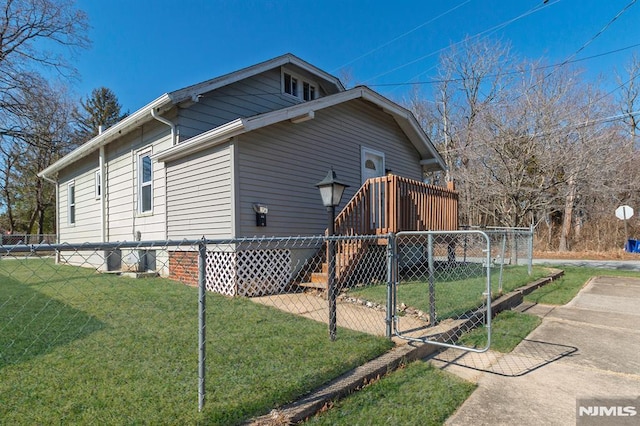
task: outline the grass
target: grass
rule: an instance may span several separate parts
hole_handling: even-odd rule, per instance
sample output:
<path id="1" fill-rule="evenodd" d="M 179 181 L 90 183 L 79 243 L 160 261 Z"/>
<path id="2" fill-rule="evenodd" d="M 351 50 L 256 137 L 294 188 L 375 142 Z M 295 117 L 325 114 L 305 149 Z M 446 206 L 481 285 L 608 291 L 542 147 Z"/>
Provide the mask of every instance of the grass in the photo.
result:
<path id="1" fill-rule="evenodd" d="M 207 294 L 207 366 L 206 383 L 207 401 L 202 413 L 197 412 L 197 289 L 159 278 L 139 280 L 103 275 L 84 268 L 54 265 L 52 261 L 35 259 L 26 261 L 0 259 L 0 424 L 239 424 L 251 417 L 269 412 L 274 407 L 293 400 L 323 383 L 388 350 L 393 345 L 388 340 L 341 329 L 335 342 L 329 341 L 326 325 L 281 312 L 241 298 L 232 299 L 214 294 Z"/>
<path id="2" fill-rule="evenodd" d="M 499 352 L 506 353 L 510 352 L 530 333 L 541 323 L 541 319 L 537 316 L 525 314 L 514 311 L 502 311 L 491 321 L 491 349 Z M 486 327 L 482 326 L 471 331 L 462 336 L 458 343 L 468 347 L 473 347 L 482 348 L 486 347 L 487 339 Z"/>
<path id="3" fill-rule="evenodd" d="M 405 425 L 441 425 L 474 390 L 476 386 L 447 373 L 442 372 L 425 362 L 416 361 L 370 385 L 340 401 L 330 410 L 310 419 L 306 424 L 313 425 L 386 425 L 390 424 Z"/>
<path id="4" fill-rule="evenodd" d="M 640 272 L 609 269 L 595 268 L 576 266 L 564 266 L 556 266 L 564 271 L 564 275 L 558 279 L 525 296 L 524 300 L 528 302 L 544 304 L 559 305 L 563 305 L 571 301 L 591 277 L 604 275 L 615 276 L 640 277 Z"/>
<path id="5" fill-rule="evenodd" d="M 436 312 L 439 319 L 453 318 L 480 306 L 483 302 L 482 295 L 486 288 L 486 276 L 483 268 L 479 267 L 470 277 L 459 279 L 456 270 L 444 271 L 436 280 L 435 286 L 436 302 Z M 422 279 L 403 282 L 397 286 L 397 305 L 404 304 L 410 307 L 418 309 L 424 312 L 429 312 L 428 280 Z M 536 279 L 546 276 L 548 272 L 542 267 L 533 267 L 532 276 L 528 275 L 527 266 L 505 266 L 503 274 L 503 293 L 511 291 Z M 359 298 L 382 304 L 386 303 L 386 284 L 355 289 L 348 293 Z M 491 268 L 492 298 L 499 295 L 498 282 L 499 268 Z"/>
<path id="6" fill-rule="evenodd" d="M 417 362 L 409 365 L 404 369 L 391 373 L 372 385 L 349 397 L 336 403 L 334 408 L 309 420 L 308 425 L 333 425 L 416 424 L 437 425 L 442 424 L 473 391 L 474 386 L 423 363 Z M 525 300 L 539 303 L 564 304 L 571 300 L 591 277 L 601 275 L 640 277 L 640 273 L 636 272 L 579 267 L 563 267 L 564 276 L 526 296 Z M 492 322 L 492 340 L 491 349 L 505 353 L 512 351 L 542 320 L 538 317 L 511 311 L 502 311 Z M 472 346 L 481 347 L 486 346 L 486 330 L 477 329 L 462 337 L 462 343 Z M 505 282 L 505 290 L 512 289 L 535 279 L 544 271 L 538 269 L 536 276 L 523 281 Z"/>

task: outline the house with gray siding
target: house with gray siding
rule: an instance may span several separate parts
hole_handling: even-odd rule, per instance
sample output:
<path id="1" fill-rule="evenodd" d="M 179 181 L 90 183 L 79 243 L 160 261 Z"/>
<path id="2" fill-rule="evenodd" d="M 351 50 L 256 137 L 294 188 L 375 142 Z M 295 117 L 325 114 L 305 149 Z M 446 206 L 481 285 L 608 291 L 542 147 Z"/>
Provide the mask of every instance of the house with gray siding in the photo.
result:
<path id="1" fill-rule="evenodd" d="M 326 214 L 315 185 L 332 168 L 349 187 L 342 200 L 351 200 L 368 180 L 392 174 L 421 184 L 425 171 L 444 170 L 444 162 L 411 113 L 365 86 L 346 90 L 337 78 L 289 53 L 232 73 L 162 95 L 40 172 L 40 176 L 55 184 L 57 189 L 57 226 L 59 243 L 116 242 L 143 240 L 226 239 L 257 236 L 307 236 L 324 234 L 326 227 Z M 88 261 L 99 269 L 151 268 L 163 275 L 171 275 L 171 251 L 156 251 L 153 262 L 143 266 L 134 253 L 92 253 Z M 255 206 L 267 206 L 266 224 L 256 221 Z M 243 294 L 235 282 L 222 293 Z M 87 263 L 87 259 L 69 259 L 69 263 Z"/>

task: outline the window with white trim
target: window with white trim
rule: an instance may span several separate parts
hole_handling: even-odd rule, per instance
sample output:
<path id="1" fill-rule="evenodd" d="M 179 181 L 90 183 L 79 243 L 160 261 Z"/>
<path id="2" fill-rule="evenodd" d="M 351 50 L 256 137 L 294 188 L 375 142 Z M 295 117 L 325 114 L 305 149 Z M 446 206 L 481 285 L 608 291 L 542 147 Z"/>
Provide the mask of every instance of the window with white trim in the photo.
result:
<path id="1" fill-rule="evenodd" d="M 95 197 L 96 199 L 100 199 L 102 194 L 102 192 L 101 171 L 97 170 L 95 173 L 95 185 L 94 183 L 95 191 Z"/>
<path id="2" fill-rule="evenodd" d="M 301 77 L 288 71 L 282 71 L 282 92 L 304 101 L 308 101 L 316 99 L 318 95 L 317 85 L 311 81 L 305 80 Z"/>
<path id="3" fill-rule="evenodd" d="M 149 151 L 138 155 L 138 209 L 139 213 L 148 213 L 152 211 L 153 205 L 152 201 L 153 199 L 153 174 L 151 156 L 151 152 Z"/>
<path id="4" fill-rule="evenodd" d="M 75 186 L 75 182 L 70 182 L 67 187 L 68 209 L 68 224 L 73 225 L 76 221 L 76 207 Z"/>

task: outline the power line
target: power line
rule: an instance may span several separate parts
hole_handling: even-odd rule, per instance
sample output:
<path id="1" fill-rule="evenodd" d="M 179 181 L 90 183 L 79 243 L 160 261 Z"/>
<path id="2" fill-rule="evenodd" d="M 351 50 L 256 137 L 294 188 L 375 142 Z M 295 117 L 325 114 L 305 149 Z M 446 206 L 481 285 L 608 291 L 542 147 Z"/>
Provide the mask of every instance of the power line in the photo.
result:
<path id="1" fill-rule="evenodd" d="M 359 56 L 340 66 L 331 72 L 335 72 L 346 66 L 351 64 L 381 49 L 412 33 L 425 26 L 432 23 L 442 17 L 454 11 L 463 6 L 472 0 L 467 0 L 462 3 L 421 24 L 414 28 L 398 36 Z"/>
<path id="2" fill-rule="evenodd" d="M 374 80 L 408 66 L 445 51 L 463 43 L 469 40 L 471 40 L 485 36 L 497 31 L 523 18 L 539 11 L 546 7 L 559 2 L 561 0 L 557 0 L 550 4 L 537 5 L 522 14 L 481 32 L 445 47 L 438 49 L 411 61 L 407 62 L 392 69 L 365 80 L 365 82 Z"/>
<path id="3" fill-rule="evenodd" d="M 506 72 L 487 75 L 487 77 L 495 77 L 518 74 L 562 66 L 573 63 L 576 63 L 589 60 L 635 48 L 640 47 L 640 43 L 639 43 L 625 47 L 620 48 L 586 57 L 567 61 L 566 60 L 560 63 L 553 64 L 536 67 L 528 70 L 520 70 L 506 71 Z M 387 87 L 413 85 L 424 85 L 441 83 L 462 81 L 464 78 L 455 78 L 451 79 L 433 79 L 426 81 L 405 82 L 399 83 L 390 83 L 370 84 L 369 87 Z"/>
<path id="4" fill-rule="evenodd" d="M 615 15 L 603 28 L 594 35 L 577 50 L 564 61 L 556 68 L 547 75 L 543 80 L 545 79 L 555 72 L 555 70 L 565 65 L 582 51 L 589 45 L 597 38 L 605 32 L 612 24 L 634 4 L 637 0 L 633 0 L 628 4 Z"/>

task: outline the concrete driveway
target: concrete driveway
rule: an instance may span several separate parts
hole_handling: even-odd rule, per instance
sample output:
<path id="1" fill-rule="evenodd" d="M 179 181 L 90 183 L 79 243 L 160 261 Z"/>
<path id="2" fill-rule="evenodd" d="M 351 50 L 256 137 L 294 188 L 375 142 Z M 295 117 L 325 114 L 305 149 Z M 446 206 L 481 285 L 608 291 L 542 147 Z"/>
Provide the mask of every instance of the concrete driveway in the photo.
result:
<path id="1" fill-rule="evenodd" d="M 448 421 L 449 425 L 537 425 L 640 424 L 640 279 L 600 277 L 590 281 L 569 304 L 561 307 L 539 306 L 524 306 L 528 311 L 544 317 L 542 324 L 510 354 L 468 354 L 458 351 L 448 350 L 436 356 L 433 362 L 442 368 L 477 382 L 478 387 L 472 395 Z M 598 397 L 606 400 L 594 401 Z"/>

